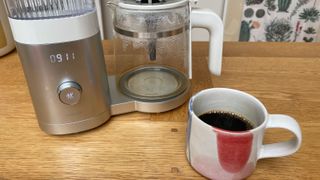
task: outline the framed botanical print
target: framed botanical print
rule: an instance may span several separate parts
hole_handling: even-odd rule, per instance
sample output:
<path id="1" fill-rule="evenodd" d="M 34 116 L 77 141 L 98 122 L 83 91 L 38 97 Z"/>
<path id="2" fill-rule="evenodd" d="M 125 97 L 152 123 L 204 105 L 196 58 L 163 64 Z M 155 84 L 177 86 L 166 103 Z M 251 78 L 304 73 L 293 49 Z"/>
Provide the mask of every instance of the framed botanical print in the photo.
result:
<path id="1" fill-rule="evenodd" d="M 231 0 L 225 0 L 227 1 L 225 9 L 225 36 L 226 40 L 250 41 L 255 42 L 259 41 L 266 42 L 313 42 L 320 41 L 320 0 Z M 238 19 L 239 23 L 235 23 L 236 19 Z"/>

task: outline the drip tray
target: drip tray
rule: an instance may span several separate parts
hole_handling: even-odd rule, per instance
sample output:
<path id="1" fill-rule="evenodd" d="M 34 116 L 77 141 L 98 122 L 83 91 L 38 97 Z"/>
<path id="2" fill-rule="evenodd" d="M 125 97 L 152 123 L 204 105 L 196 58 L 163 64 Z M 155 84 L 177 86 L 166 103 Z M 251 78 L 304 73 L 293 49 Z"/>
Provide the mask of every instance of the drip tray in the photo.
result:
<path id="1" fill-rule="evenodd" d="M 189 82 L 186 76 L 178 71 L 167 67 L 157 66 L 147 66 L 130 71 L 123 75 L 120 79 L 120 88 L 123 93 L 132 98 L 145 101 L 161 101 L 170 99 L 175 97 L 179 95 L 184 92 L 187 88 Z"/>

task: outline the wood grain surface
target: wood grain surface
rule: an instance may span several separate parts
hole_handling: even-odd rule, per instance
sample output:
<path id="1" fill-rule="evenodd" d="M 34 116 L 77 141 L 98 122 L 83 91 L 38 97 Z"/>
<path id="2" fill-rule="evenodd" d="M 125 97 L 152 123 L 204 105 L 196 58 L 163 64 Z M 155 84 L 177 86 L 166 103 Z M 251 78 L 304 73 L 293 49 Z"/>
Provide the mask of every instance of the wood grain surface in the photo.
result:
<path id="1" fill-rule="evenodd" d="M 189 166 L 185 156 L 185 137 L 187 114 L 186 105 L 166 113 L 154 114 L 132 113 L 113 117 L 102 126 L 87 132 L 64 136 L 51 136 L 46 134 L 39 129 L 19 59 L 15 51 L 0 59 L 0 179 L 205 179 Z M 250 45 L 235 43 L 228 43 L 224 46 L 231 49 L 225 50 L 222 75 L 218 77 L 211 76 L 207 68 L 207 60 L 206 44 L 195 44 L 193 60 L 193 93 L 205 88 L 216 87 L 226 87 L 239 89 L 255 95 L 265 104 L 270 113 L 281 113 L 290 115 L 297 119 L 303 131 L 303 141 L 301 149 L 295 154 L 287 157 L 261 160 L 258 163 L 256 171 L 247 179 L 319 179 L 320 157 L 320 133 L 320 55 L 314 52 L 320 52 L 319 44 L 315 44 L 313 49 L 308 47 L 300 51 L 306 54 L 306 59 L 301 54 L 296 57 L 289 56 L 273 57 L 273 53 L 277 54 L 281 51 L 289 51 L 295 45 L 289 44 L 282 44 L 280 49 L 270 52 L 270 56 L 255 56 L 256 49 L 241 49 Z M 273 129 L 266 132 L 265 143 L 277 142 L 291 137 L 291 134 L 283 130 Z M 109 42 L 104 42 L 106 58 L 111 60 L 112 48 Z M 245 51 L 249 54 L 247 57 L 238 54 Z M 235 56 L 232 56 L 232 49 L 236 49 Z M 263 45 L 266 49 L 270 48 L 268 43 Z M 256 48 L 262 48 L 261 44 Z M 253 52 L 252 56 L 248 53 Z M 310 56 L 313 52 L 314 56 Z"/>

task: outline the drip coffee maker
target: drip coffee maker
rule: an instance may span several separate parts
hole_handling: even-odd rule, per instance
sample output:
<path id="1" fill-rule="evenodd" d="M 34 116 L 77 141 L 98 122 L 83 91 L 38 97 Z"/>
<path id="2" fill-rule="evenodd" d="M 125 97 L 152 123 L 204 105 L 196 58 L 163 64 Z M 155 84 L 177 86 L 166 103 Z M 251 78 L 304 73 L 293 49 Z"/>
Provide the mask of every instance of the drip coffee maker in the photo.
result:
<path id="1" fill-rule="evenodd" d="M 137 111 L 155 113 L 171 110 L 183 104 L 189 98 L 191 71 L 191 37 L 190 32 L 192 27 L 200 27 L 208 29 L 211 34 L 209 60 L 209 68 L 213 74 L 220 75 L 221 63 L 223 29 L 221 19 L 211 11 L 203 10 L 192 10 L 188 0 L 166 0 L 140 1 L 124 0 L 107 2 L 114 10 L 114 44 L 115 60 L 113 73 L 107 75 L 94 0 L 5 0 L 13 35 L 26 78 L 39 124 L 41 129 L 47 133 L 57 135 L 81 132 L 94 128 L 104 123 L 113 115 Z"/>

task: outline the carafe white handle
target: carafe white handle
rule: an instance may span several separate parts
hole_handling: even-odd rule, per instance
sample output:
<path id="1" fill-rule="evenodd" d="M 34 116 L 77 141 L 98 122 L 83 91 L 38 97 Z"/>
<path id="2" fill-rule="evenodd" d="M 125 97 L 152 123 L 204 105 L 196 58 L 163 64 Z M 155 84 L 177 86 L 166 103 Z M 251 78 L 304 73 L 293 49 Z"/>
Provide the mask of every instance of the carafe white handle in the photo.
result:
<path id="1" fill-rule="evenodd" d="M 223 42 L 223 32 L 224 30 L 222 21 L 220 17 L 212 11 L 208 9 L 195 9 L 191 11 L 191 24 L 192 28 L 202 28 L 207 29 L 210 35 L 209 44 L 209 69 L 213 75 L 220 75 L 221 73 L 222 62 Z"/>

